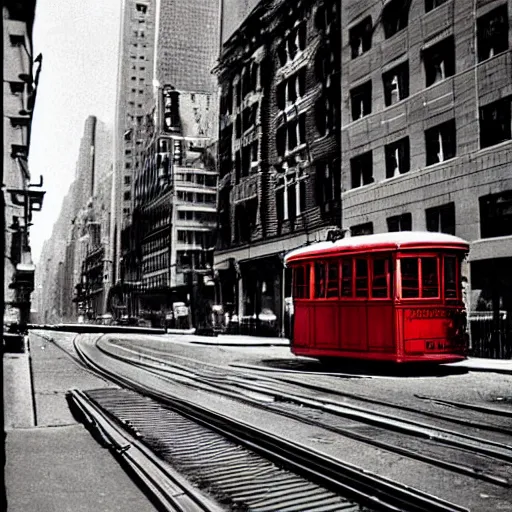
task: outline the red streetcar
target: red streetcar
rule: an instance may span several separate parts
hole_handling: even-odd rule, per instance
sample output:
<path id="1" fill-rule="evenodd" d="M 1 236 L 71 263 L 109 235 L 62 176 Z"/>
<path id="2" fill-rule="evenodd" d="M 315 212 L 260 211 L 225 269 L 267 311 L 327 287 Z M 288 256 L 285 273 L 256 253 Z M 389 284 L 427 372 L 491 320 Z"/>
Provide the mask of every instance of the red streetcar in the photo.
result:
<path id="1" fill-rule="evenodd" d="M 331 242 L 321 242 L 292 251 L 284 260 L 293 272 L 294 321 L 291 348 L 294 354 L 328 360 L 341 357 L 394 362 L 428 362 L 447 363 L 465 360 L 467 351 L 466 316 L 462 294 L 461 264 L 470 247 L 467 242 L 454 236 L 428 232 L 395 232 L 391 233 L 351 237 Z"/>

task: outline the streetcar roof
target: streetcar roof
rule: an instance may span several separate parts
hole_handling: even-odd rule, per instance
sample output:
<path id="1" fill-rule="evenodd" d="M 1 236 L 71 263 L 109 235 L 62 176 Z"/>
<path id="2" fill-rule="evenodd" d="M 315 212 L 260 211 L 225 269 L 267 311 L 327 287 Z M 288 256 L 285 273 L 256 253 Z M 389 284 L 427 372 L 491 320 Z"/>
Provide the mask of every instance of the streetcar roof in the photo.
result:
<path id="1" fill-rule="evenodd" d="M 442 233 L 432 232 L 408 231 L 402 231 L 349 237 L 338 240 L 334 242 L 318 242 L 292 251 L 285 256 L 285 263 L 306 259 L 310 257 L 333 256 L 340 253 L 351 252 L 358 252 L 380 250 L 419 249 L 434 248 L 432 247 L 464 250 L 469 250 L 469 243 L 458 237 Z"/>

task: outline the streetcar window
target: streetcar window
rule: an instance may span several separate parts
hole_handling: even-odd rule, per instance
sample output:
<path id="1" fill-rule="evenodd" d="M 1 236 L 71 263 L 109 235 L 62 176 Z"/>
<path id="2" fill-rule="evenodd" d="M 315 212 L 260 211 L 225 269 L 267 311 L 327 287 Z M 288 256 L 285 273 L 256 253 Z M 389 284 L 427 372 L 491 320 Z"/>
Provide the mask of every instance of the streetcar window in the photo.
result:
<path id="1" fill-rule="evenodd" d="M 341 297 L 352 297 L 352 259 L 342 259 L 342 284 Z"/>
<path id="2" fill-rule="evenodd" d="M 309 266 L 301 266 L 295 268 L 293 276 L 294 290 L 294 298 L 309 298 Z"/>
<path id="3" fill-rule="evenodd" d="M 368 297 L 368 260 L 364 259 L 356 259 L 356 297 Z"/>
<path id="4" fill-rule="evenodd" d="M 384 258 L 380 258 L 373 260 L 372 292 L 372 298 L 388 298 L 389 296 L 388 288 L 389 264 L 389 260 Z"/>
<path id="5" fill-rule="evenodd" d="M 315 263 L 315 298 L 325 298 L 326 292 L 326 282 L 325 267 L 325 263 L 321 262 L 322 263 Z"/>
<path id="6" fill-rule="evenodd" d="M 414 298 L 419 297 L 419 279 L 418 258 L 402 258 L 400 261 L 401 269 L 402 291 L 402 298 Z"/>
<path id="7" fill-rule="evenodd" d="M 327 265 L 327 298 L 337 298 L 339 295 L 339 276 L 338 278 L 339 270 L 339 265 L 337 261 L 333 262 L 329 262 Z"/>
<path id="8" fill-rule="evenodd" d="M 457 261 L 456 257 L 452 256 L 444 256 L 444 293 L 446 299 L 457 298 Z"/>
<path id="9" fill-rule="evenodd" d="M 436 257 L 421 257 L 422 275 L 422 297 L 439 297 L 439 290 L 438 267 L 438 261 Z"/>

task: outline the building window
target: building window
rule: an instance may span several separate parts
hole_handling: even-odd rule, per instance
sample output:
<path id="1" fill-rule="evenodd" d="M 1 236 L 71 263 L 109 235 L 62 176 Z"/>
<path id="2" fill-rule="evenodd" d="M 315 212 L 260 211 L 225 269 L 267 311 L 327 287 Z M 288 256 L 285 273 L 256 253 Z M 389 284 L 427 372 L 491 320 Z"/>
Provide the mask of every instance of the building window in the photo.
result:
<path id="1" fill-rule="evenodd" d="M 385 106 L 390 106 L 400 101 L 409 96 L 409 74 L 408 61 L 397 66 L 391 70 L 383 74 L 383 79 L 385 102 Z"/>
<path id="2" fill-rule="evenodd" d="M 456 153 L 456 133 L 455 120 L 450 120 L 425 131 L 426 155 L 426 165 L 429 166 L 449 159 L 455 157 Z"/>
<path id="3" fill-rule="evenodd" d="M 386 172 L 386 178 L 392 178 L 409 172 L 410 168 L 410 150 L 409 137 L 406 137 L 385 146 Z"/>
<path id="4" fill-rule="evenodd" d="M 412 230 L 412 217 L 411 213 L 406 213 L 399 215 L 390 217 L 386 219 L 389 232 L 410 231 Z"/>
<path id="5" fill-rule="evenodd" d="M 137 12 L 139 12 L 143 14 L 146 14 L 147 10 L 147 5 L 138 3 L 137 5 L 136 3 L 136 8 Z"/>
<path id="6" fill-rule="evenodd" d="M 237 151 L 235 155 L 235 182 L 238 184 L 240 180 L 241 176 L 242 169 L 241 156 L 241 151 Z"/>
<path id="7" fill-rule="evenodd" d="M 368 222 L 363 224 L 355 225 L 350 227 L 351 236 L 358 236 L 369 235 L 373 234 L 373 224 L 372 222 Z"/>
<path id="8" fill-rule="evenodd" d="M 446 2 L 448 0 L 425 0 L 425 12 L 428 12 L 438 7 Z"/>
<path id="9" fill-rule="evenodd" d="M 240 115 L 239 114 L 236 118 L 235 125 L 235 134 L 236 138 L 240 138 L 242 134 L 242 120 Z"/>
<path id="10" fill-rule="evenodd" d="M 130 162 L 126 162 L 125 164 L 125 168 L 128 169 L 132 168 L 131 167 L 131 163 Z"/>
<path id="11" fill-rule="evenodd" d="M 336 103 L 331 100 L 333 93 L 333 88 L 329 88 L 319 97 L 315 103 L 315 116 L 316 126 L 320 135 L 323 136 L 335 130 L 336 129 L 337 113 L 338 115 Z"/>
<path id="12" fill-rule="evenodd" d="M 286 137 L 287 129 L 286 125 L 277 129 L 276 136 L 276 147 L 278 156 L 284 156 L 286 149 Z"/>
<path id="13" fill-rule="evenodd" d="M 509 30 L 508 23 L 508 18 L 507 5 L 506 3 L 479 18 L 477 22 L 478 62 L 480 62 L 490 58 L 497 54 L 507 50 L 509 47 L 508 34 Z"/>
<path id="14" fill-rule="evenodd" d="M 448 234 L 455 235 L 455 204 L 452 202 L 436 207 L 425 209 L 426 219 L 426 226 L 428 231 L 433 232 L 440 232 Z"/>
<path id="15" fill-rule="evenodd" d="M 390 38 L 400 31 L 407 27 L 408 23 L 408 16 L 410 4 L 410 0 L 392 0 L 383 7 L 382 18 L 385 36 L 386 39 Z"/>
<path id="16" fill-rule="evenodd" d="M 242 177 L 244 177 L 248 176 L 250 171 L 251 165 L 251 146 L 246 146 L 242 148 Z"/>
<path id="17" fill-rule="evenodd" d="M 482 149 L 499 143 L 511 139 L 511 121 L 512 95 L 489 104 L 480 108 L 480 145 Z"/>
<path id="18" fill-rule="evenodd" d="M 369 50 L 370 50 L 372 41 L 372 24 L 371 17 L 368 16 L 349 30 L 349 38 L 350 42 L 352 59 L 356 58 Z"/>
<path id="19" fill-rule="evenodd" d="M 339 198 L 340 191 L 339 180 L 339 173 L 332 163 L 318 163 L 316 167 L 316 204 L 320 206 L 321 208 L 326 209 L 327 205 Z"/>
<path id="20" fill-rule="evenodd" d="M 350 91 L 351 98 L 351 102 L 352 118 L 354 121 L 363 117 L 371 113 L 372 101 L 372 85 L 370 80 L 364 84 L 355 88 Z"/>
<path id="21" fill-rule="evenodd" d="M 426 77 L 426 86 L 428 87 L 455 74 L 455 56 L 454 41 L 452 36 L 451 36 L 423 50 L 423 55 Z"/>
<path id="22" fill-rule="evenodd" d="M 484 196 L 479 198 L 480 216 L 481 238 L 491 238 L 495 237 L 508 236 L 512 235 L 512 189 L 501 193 Z"/>
<path id="23" fill-rule="evenodd" d="M 125 191 L 123 197 L 125 201 L 127 201 L 131 200 L 131 192 L 129 191 Z"/>
<path id="24" fill-rule="evenodd" d="M 25 88 L 25 84 L 22 82 L 9 82 L 11 93 L 14 94 L 14 95 L 23 93 Z"/>
<path id="25" fill-rule="evenodd" d="M 284 82 L 279 83 L 276 90 L 277 105 L 280 110 L 284 110 L 286 106 L 286 92 L 287 86 L 286 81 L 282 81 Z"/>
<path id="26" fill-rule="evenodd" d="M 25 44 L 25 37 L 24 35 L 16 34 L 10 34 L 9 37 L 11 46 L 24 46 Z"/>
<path id="27" fill-rule="evenodd" d="M 350 159 L 351 171 L 351 188 L 356 188 L 373 183 L 373 165 L 372 152 L 370 151 Z"/>
<path id="28" fill-rule="evenodd" d="M 242 98 L 242 90 L 241 77 L 237 82 L 235 86 L 235 93 L 236 105 L 238 108 L 241 104 Z"/>
<path id="29" fill-rule="evenodd" d="M 130 184 L 131 186 L 131 177 L 130 175 L 126 175 L 125 177 L 124 175 L 124 184 L 129 186 Z"/>

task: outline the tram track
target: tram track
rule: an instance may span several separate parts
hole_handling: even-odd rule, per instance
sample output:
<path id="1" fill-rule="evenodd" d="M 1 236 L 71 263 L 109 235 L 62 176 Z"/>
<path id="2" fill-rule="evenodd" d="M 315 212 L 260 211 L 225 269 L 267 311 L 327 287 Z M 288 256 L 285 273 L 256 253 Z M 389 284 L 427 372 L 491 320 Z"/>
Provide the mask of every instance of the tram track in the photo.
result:
<path id="1" fill-rule="evenodd" d="M 140 401 L 148 400 L 136 394 L 136 402 L 126 405 L 119 393 L 132 393 L 126 390 L 106 389 L 88 392 L 89 397 L 125 424 L 140 438 L 153 438 L 153 449 L 165 455 L 173 451 L 167 441 L 172 440 L 178 444 L 178 456 L 199 457 L 193 469 L 199 472 L 199 478 L 205 478 L 210 490 L 216 485 L 212 478 L 216 475 L 220 475 L 222 493 L 228 493 L 234 501 L 256 499 L 249 507 L 232 510 L 286 511 L 316 511 L 341 510 L 356 511 L 377 510 L 434 511 L 463 511 L 468 509 L 451 503 L 424 492 L 390 480 L 333 458 L 323 453 L 267 432 L 247 423 L 207 408 L 132 381 L 128 378 L 101 368 L 78 348 L 81 357 L 96 370 L 112 379 L 121 385 L 143 393 L 158 402 L 159 406 L 180 416 L 203 428 L 210 436 L 212 431 L 231 442 L 261 456 L 276 465 L 308 481 L 307 489 L 298 482 L 289 482 L 286 475 L 276 490 L 268 477 L 263 484 L 257 483 L 248 485 L 255 475 L 240 476 L 248 465 L 238 460 L 235 453 L 228 453 L 212 439 L 206 440 L 197 432 L 190 434 L 190 423 L 175 429 L 165 420 L 159 422 L 155 410 L 150 414 Z M 212 456 L 218 463 L 208 471 L 207 462 Z M 185 432 L 184 444 L 178 440 L 181 432 Z M 215 448 L 215 454 L 207 453 L 209 445 Z M 196 449 L 196 455 L 190 455 L 190 449 Z M 225 454 L 231 462 L 226 463 Z M 336 497 L 342 501 L 332 502 Z M 278 492 L 279 496 L 273 496 L 274 491 Z M 321 489 L 311 487 L 320 485 Z M 161 436 L 167 433 L 167 438 Z"/>
<path id="2" fill-rule="evenodd" d="M 140 433 L 136 427 L 137 421 L 141 421 L 140 417 L 146 417 L 150 423 L 146 426 L 152 434 L 154 443 L 157 443 L 153 446 L 150 446 L 152 450 L 153 450 L 161 456 L 163 457 L 167 456 L 164 448 L 163 452 L 158 452 L 159 448 L 159 443 L 162 438 L 169 435 L 169 430 L 167 426 L 163 425 L 158 426 L 155 422 L 155 417 L 151 415 L 148 415 L 140 410 L 137 413 L 137 409 L 138 408 L 134 407 L 131 412 L 137 417 L 134 421 L 127 420 L 125 424 L 139 440 L 140 438 Z M 280 411 L 272 410 L 272 412 L 280 414 L 284 416 L 292 418 L 302 422 L 317 426 L 319 423 L 312 420 L 310 421 L 302 415 L 302 417 L 297 417 L 296 413 L 293 411 L 294 405 L 285 402 L 276 403 L 280 408 L 284 406 L 287 409 L 289 406 L 292 410 L 282 410 Z M 187 385 L 186 381 L 189 380 L 188 384 L 189 386 L 192 379 L 190 379 L 190 373 L 186 374 L 191 368 L 185 368 L 185 374 L 181 375 L 177 380 L 175 375 L 169 379 L 175 381 L 175 379 L 181 384 Z M 247 389 L 246 392 L 248 397 L 254 394 L 254 399 L 252 405 L 257 407 L 262 406 L 261 399 L 261 395 L 254 391 Z M 230 467 L 225 470 L 229 473 L 233 472 L 234 476 L 238 474 L 238 481 L 247 483 L 252 480 L 252 476 L 242 477 L 235 471 L 237 470 Z M 77 361 L 80 361 L 83 366 L 85 362 L 77 356 L 72 348 L 67 346 L 69 342 L 64 349 L 64 347 L 59 347 L 69 353 L 70 357 Z M 452 467 L 444 461 L 440 460 L 439 462 L 439 466 L 445 469 L 449 469 L 453 471 L 459 472 L 460 468 L 456 465 Z M 221 367 L 220 365 L 216 366 L 216 365 L 210 363 L 206 363 L 210 367 L 216 367 L 217 370 L 221 369 L 224 371 L 223 376 L 231 377 L 232 375 L 229 371 L 229 367 Z M 378 440 L 374 439 L 365 440 L 361 438 L 361 442 L 365 442 L 370 445 L 376 446 L 380 446 Z M 100 345 L 103 344 L 101 340 L 109 344 L 111 336 L 107 337 L 100 336 L 96 336 L 96 342 L 100 341 Z M 260 376 L 252 374 L 245 373 L 244 376 L 249 380 L 259 381 Z M 260 492 L 251 488 L 243 491 L 241 495 L 244 496 L 244 491 L 250 495 Z M 100 372 L 99 374 L 103 376 L 105 379 L 112 380 L 112 376 L 104 372 Z M 278 485 L 278 492 L 284 491 L 283 490 L 288 484 L 284 483 Z M 470 472 L 462 470 L 462 474 L 465 474 L 469 476 L 475 476 L 471 467 Z M 226 480 L 230 478 L 227 474 L 225 478 L 220 480 L 218 485 L 222 487 Z M 406 450 L 401 452 L 399 446 L 395 452 L 396 453 L 400 453 L 405 456 L 409 456 Z M 133 386 L 129 384 L 125 383 L 124 384 L 118 380 L 117 383 L 124 387 L 129 387 L 133 388 Z M 422 509 L 417 510 L 437 510 L 437 508 L 434 508 L 429 505 Z M 324 428 L 331 431 L 336 432 L 336 428 L 330 428 L 327 424 Z M 219 391 L 215 391 L 215 383 L 211 384 L 211 391 L 216 393 Z M 266 380 L 269 383 L 279 380 L 279 379 L 270 378 Z M 448 510 L 467 510 L 460 507 Z M 429 463 L 433 462 L 427 456 L 425 462 Z M 294 510 L 311 510 L 308 508 L 297 508 Z M 500 483 L 493 481 L 491 477 L 490 482 L 495 484 L 500 485 Z M 173 355 L 173 357 L 177 357 L 181 359 L 188 359 L 185 357 L 177 356 Z M 269 510 L 277 510 L 281 511 L 281 508 L 270 508 Z M 404 507 L 400 510 L 412 510 L 411 508 Z M 230 485 L 228 480 L 227 490 L 230 491 Z M 200 366 L 204 363 L 194 360 Z M 229 508 L 227 509 L 231 510 L 239 510 L 239 508 Z M 159 378 L 165 378 L 165 376 L 160 373 Z M 385 510 L 376 506 L 375 510 Z M 166 365 L 169 362 L 160 360 L 160 363 L 164 362 Z M 421 458 L 415 457 L 411 457 L 415 459 L 422 460 Z M 272 484 L 271 489 L 273 490 L 276 486 Z M 141 369 L 145 365 L 138 365 Z M 142 392 L 145 392 L 147 394 L 151 394 L 146 390 Z M 89 365 L 87 363 L 85 366 L 90 369 Z M 92 338 L 89 338 L 89 342 L 92 342 Z M 297 384 L 296 382 L 292 382 L 289 384 Z M 383 448 L 386 449 L 386 445 L 382 445 Z M 268 480 L 266 486 L 268 492 Z M 97 370 L 95 370 L 94 373 L 98 374 Z M 149 371 L 146 367 L 144 371 Z M 479 479 L 486 480 L 485 475 L 484 478 Z M 395 508 L 394 510 L 401 509 L 399 508 Z M 129 364 L 133 364 L 132 360 Z M 293 487 L 293 483 L 289 485 Z M 490 510 L 486 507 L 485 510 Z M 113 390 L 110 388 L 109 392 Z M 484 510 L 479 508 L 477 510 Z M 157 375 L 160 372 L 156 372 Z M 229 393 L 226 390 L 225 393 Z M 241 397 L 238 395 L 238 399 Z M 232 398 L 236 398 L 234 395 Z M 215 472 L 217 470 L 211 470 Z M 501 484 L 505 484 L 502 481 Z M 353 510 L 348 508 L 347 510 Z M 324 509 L 326 510 L 330 510 L 332 509 Z M 335 508 L 334 510 L 339 510 Z M 324 510 L 323 508 L 320 510 Z"/>
<path id="3" fill-rule="evenodd" d="M 124 463 L 150 493 L 153 499 L 157 501 L 160 509 L 169 512 L 221 512 L 225 509 L 192 486 L 168 464 L 160 459 L 139 440 L 109 418 L 88 395 L 77 389 L 73 389 L 68 393 L 68 398 L 72 405 L 74 412 L 78 414 L 89 429 L 99 436 L 103 445 L 111 449 Z M 121 390 L 109 390 L 116 393 Z"/>
<path id="4" fill-rule="evenodd" d="M 166 352 L 155 348 L 139 347 L 137 349 L 162 360 L 169 361 L 179 359 L 185 363 L 189 363 L 212 369 L 220 375 L 228 376 L 230 369 L 243 370 L 242 374 L 247 380 L 254 379 L 268 382 L 274 385 L 279 382 L 322 393 L 333 397 L 345 399 L 382 408 L 384 403 L 380 400 L 354 393 L 341 391 L 328 386 L 310 382 L 302 378 L 305 375 L 317 377 L 340 377 L 339 373 L 309 372 L 277 369 L 237 363 L 230 363 L 228 367 L 203 361 L 199 362 L 191 358 Z M 425 409 L 390 402 L 386 402 L 385 407 L 394 411 L 405 412 L 430 418 L 440 423 L 450 423 L 473 429 L 482 430 L 512 436 L 512 429 L 507 421 L 506 425 L 500 424 L 493 417 L 493 423 L 482 421 L 481 415 L 493 415 L 504 418 L 512 418 L 512 411 L 468 404 L 415 395 L 421 401 L 447 406 L 442 412 L 434 412 Z M 340 376 L 347 378 L 374 378 L 369 376 L 353 375 L 344 373 Z M 464 415 L 454 415 L 449 413 L 457 409 L 463 411 Z M 468 414 L 473 414 L 477 419 L 475 420 L 468 418 Z"/>
<path id="5" fill-rule="evenodd" d="M 360 408 L 325 399 L 315 400 L 295 394 L 276 391 L 275 382 L 269 380 L 264 384 L 248 383 L 238 377 L 197 374 L 189 368 L 166 362 L 166 367 L 161 367 L 162 361 L 154 358 L 153 362 L 139 360 L 134 362 L 130 357 L 123 357 L 106 350 L 108 354 L 157 374 L 164 378 L 177 379 L 182 383 L 203 388 L 208 391 L 225 395 L 235 399 L 309 424 L 318 426 L 356 440 L 458 473 L 505 487 L 511 487 L 510 479 L 497 474 L 504 471 L 511 473 L 512 447 L 501 443 L 401 418 L 373 411 L 369 412 Z M 338 425 L 334 417 L 342 417 L 358 421 L 377 428 L 389 430 L 422 440 L 422 445 L 405 443 L 398 437 L 394 445 L 387 441 L 379 440 L 379 430 L 373 430 L 366 434 L 355 433 L 352 428 L 343 428 Z M 322 420 L 313 420 L 306 415 L 311 409 L 322 412 Z M 460 461 L 460 453 L 470 460 L 468 465 Z M 439 444 L 446 447 L 441 450 L 434 448 Z M 502 471 L 492 471 L 496 467 Z M 263 396 L 268 398 L 262 401 Z M 439 456 L 440 451 L 444 457 Z"/>

